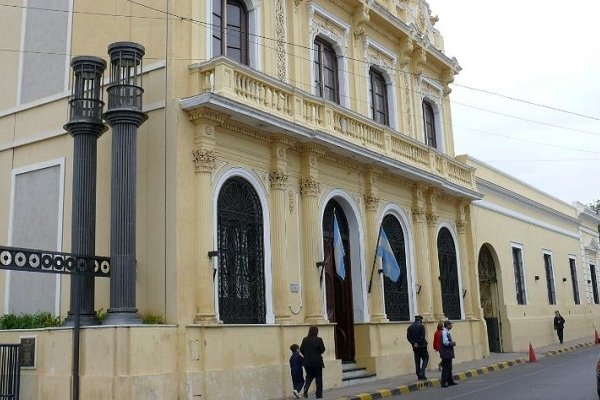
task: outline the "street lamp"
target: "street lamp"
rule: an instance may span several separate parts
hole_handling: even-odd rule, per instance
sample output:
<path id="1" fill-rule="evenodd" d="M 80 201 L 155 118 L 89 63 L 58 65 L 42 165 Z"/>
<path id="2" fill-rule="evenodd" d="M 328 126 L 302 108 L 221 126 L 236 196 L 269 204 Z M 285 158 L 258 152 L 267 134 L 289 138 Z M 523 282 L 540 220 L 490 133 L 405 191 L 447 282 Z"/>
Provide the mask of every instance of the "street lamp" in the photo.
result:
<path id="1" fill-rule="evenodd" d="M 110 292 L 110 306 L 104 323 L 110 325 L 138 324 L 142 322 L 137 312 L 136 303 L 136 161 L 137 129 L 148 117 L 142 110 L 142 61 L 145 51 L 142 45 L 130 42 L 117 42 L 109 45 L 108 52 L 110 56 L 110 80 L 107 91 L 108 95 L 108 108 L 104 118 L 113 130 L 112 142 L 111 187 L 111 273 Z"/>

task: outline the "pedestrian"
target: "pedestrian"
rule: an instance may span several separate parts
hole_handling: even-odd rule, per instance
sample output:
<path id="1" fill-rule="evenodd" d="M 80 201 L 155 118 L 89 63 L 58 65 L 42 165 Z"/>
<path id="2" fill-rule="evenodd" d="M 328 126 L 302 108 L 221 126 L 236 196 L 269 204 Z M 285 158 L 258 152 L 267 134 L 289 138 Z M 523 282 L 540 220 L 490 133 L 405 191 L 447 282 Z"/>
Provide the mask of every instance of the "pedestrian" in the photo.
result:
<path id="1" fill-rule="evenodd" d="M 442 338 L 443 322 L 438 322 L 436 332 L 434 333 L 433 342 L 433 349 L 438 352 L 440 351 L 441 344 Z M 441 367 L 442 363 L 440 358 L 440 360 L 438 364 L 438 371 L 441 371 Z"/>
<path id="2" fill-rule="evenodd" d="M 456 346 L 456 342 L 452 338 L 450 331 L 452 328 L 452 321 L 444 321 L 444 327 L 442 331 L 442 340 L 440 350 L 440 355 L 442 359 L 441 386 L 446 387 L 456 385 L 453 379 L 452 368 L 452 359 L 455 358 L 454 347 Z"/>
<path id="3" fill-rule="evenodd" d="M 555 311 L 554 324 L 554 330 L 556 330 L 558 337 L 559 340 L 562 345 L 563 342 L 563 332 L 565 321 L 565 320 L 562 316 L 558 310 Z"/>
<path id="4" fill-rule="evenodd" d="M 304 387 L 303 396 L 304 398 L 308 398 L 308 390 L 314 378 L 316 385 L 316 398 L 322 398 L 322 370 L 324 366 L 322 355 L 325 351 L 325 347 L 322 339 L 318 335 L 318 326 L 312 326 L 309 328 L 308 335 L 301 341 L 300 350 L 304 358 L 303 364 L 306 372 L 306 379 Z"/>
<path id="5" fill-rule="evenodd" d="M 410 325 L 407 330 L 407 339 L 412 347 L 414 358 L 416 375 L 418 380 L 427 380 L 425 373 L 429 359 L 429 353 L 428 355 L 426 336 L 425 327 L 422 323 L 422 316 L 418 315 L 415 315 L 413 324 Z"/>
<path id="6" fill-rule="evenodd" d="M 295 398 L 299 398 L 301 397 L 300 393 L 304 385 L 303 362 L 303 358 L 299 351 L 299 347 L 297 344 L 293 344 L 289 347 L 292 353 L 289 360 L 292 381 L 293 387 L 293 393 Z"/>

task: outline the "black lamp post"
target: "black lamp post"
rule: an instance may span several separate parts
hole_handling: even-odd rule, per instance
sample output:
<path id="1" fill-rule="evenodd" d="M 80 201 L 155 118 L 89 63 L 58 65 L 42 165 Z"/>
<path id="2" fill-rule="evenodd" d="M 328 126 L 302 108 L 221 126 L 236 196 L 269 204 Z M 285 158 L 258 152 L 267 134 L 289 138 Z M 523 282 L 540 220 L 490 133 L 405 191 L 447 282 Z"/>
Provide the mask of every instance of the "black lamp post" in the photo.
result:
<path id="1" fill-rule="evenodd" d="M 109 45 L 108 52 L 110 56 L 110 81 L 108 89 L 108 108 L 103 117 L 113 129 L 112 146 L 111 195 L 111 263 L 110 304 L 105 324 L 113 325 L 136 324 L 142 323 L 136 308 L 136 161 L 137 129 L 148 117 L 142 110 L 142 61 L 145 51 L 142 45 L 130 42 L 117 42 Z"/>
<path id="2" fill-rule="evenodd" d="M 90 56 L 74 57 L 71 63 L 72 68 L 70 108 L 70 120 L 64 127 L 74 138 L 72 210 L 72 255 L 91 256 L 95 255 L 97 144 L 97 140 L 107 129 L 102 120 L 103 103 L 102 98 L 102 78 L 107 63 L 102 59 Z M 79 400 L 79 357 L 80 325 L 92 325 L 97 324 L 94 307 L 94 276 L 74 274 L 71 278 L 70 312 L 64 324 L 73 326 L 73 354 L 72 373 L 73 377 L 72 396 L 74 400 Z"/>
<path id="3" fill-rule="evenodd" d="M 102 120 L 103 105 L 102 96 L 102 77 L 107 64 L 103 59 L 90 56 L 74 57 L 71 63 L 72 69 L 71 85 L 72 91 L 70 101 L 70 121 L 63 127 L 74 137 L 73 170 L 72 214 L 72 228 L 71 245 L 73 254 L 91 256 L 95 255 L 96 201 L 97 140 L 107 129 Z M 72 275 L 71 280 L 71 288 L 70 309 L 65 324 L 72 325 L 75 314 L 81 314 L 81 325 L 92 325 L 97 324 L 94 307 L 94 276 Z M 79 307 L 78 313 L 74 312 Z"/>

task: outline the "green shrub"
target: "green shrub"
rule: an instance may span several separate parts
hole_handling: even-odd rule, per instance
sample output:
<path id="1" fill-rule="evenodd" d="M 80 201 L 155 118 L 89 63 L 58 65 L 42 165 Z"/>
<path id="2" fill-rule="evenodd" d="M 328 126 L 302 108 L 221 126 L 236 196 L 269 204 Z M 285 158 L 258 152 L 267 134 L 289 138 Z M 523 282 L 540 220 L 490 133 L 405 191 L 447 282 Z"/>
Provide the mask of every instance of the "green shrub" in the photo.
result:
<path id="1" fill-rule="evenodd" d="M 61 325 L 60 317 L 56 317 L 48 312 L 39 312 L 34 314 L 27 314 L 23 313 L 18 315 L 12 314 L 5 314 L 0 317 L 0 330 L 21 329 L 32 329 L 59 326 Z"/>
<path id="2" fill-rule="evenodd" d="M 164 321 L 162 316 L 148 312 L 141 314 L 142 322 L 145 324 L 164 324 Z"/>

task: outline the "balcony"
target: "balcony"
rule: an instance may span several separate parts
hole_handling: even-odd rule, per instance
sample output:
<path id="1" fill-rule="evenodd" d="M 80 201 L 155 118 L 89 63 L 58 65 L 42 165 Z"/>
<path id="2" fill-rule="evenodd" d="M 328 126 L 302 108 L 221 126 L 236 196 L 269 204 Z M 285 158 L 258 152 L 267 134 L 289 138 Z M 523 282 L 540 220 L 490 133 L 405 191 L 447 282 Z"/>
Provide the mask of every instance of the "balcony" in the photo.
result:
<path id="1" fill-rule="evenodd" d="M 283 133 L 303 142 L 318 143 L 332 151 L 386 169 L 392 173 L 437 186 L 455 194 L 472 198 L 480 198 L 476 191 L 474 169 L 415 140 L 391 129 L 378 124 L 366 117 L 310 94 L 243 65 L 238 64 L 220 56 L 206 63 L 190 65 L 189 70 L 193 74 L 196 94 L 181 100 L 180 105 L 185 112 L 192 113 L 197 109 L 207 108 L 225 113 L 231 118 L 246 125 L 257 127 L 263 132 Z"/>

